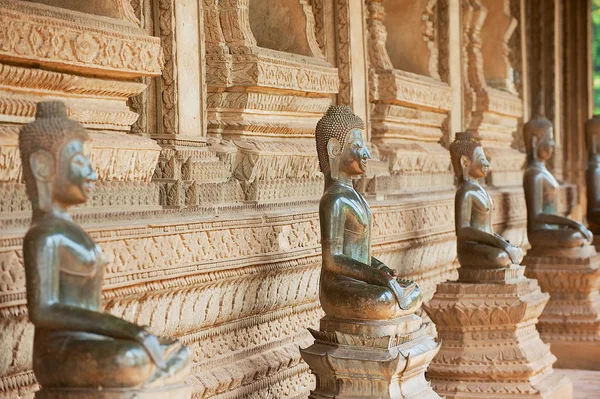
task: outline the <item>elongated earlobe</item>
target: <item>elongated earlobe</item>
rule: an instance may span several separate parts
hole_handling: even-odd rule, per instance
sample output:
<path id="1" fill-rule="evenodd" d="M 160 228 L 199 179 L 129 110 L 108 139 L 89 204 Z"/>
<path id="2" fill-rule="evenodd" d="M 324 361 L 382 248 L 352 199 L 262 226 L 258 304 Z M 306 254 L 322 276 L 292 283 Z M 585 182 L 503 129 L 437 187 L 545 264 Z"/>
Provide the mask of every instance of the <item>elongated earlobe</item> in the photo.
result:
<path id="1" fill-rule="evenodd" d="M 533 136 L 532 139 L 532 146 L 533 158 L 536 162 L 538 159 L 537 148 L 538 142 L 538 138 L 537 136 Z"/>
<path id="2" fill-rule="evenodd" d="M 461 163 L 463 182 L 464 181 L 468 180 L 469 174 L 470 159 L 466 156 L 462 155 L 460 159 L 460 163 Z"/>
<path id="3" fill-rule="evenodd" d="M 54 159 L 52 155 L 47 151 L 43 150 L 39 150 L 31 154 L 30 159 L 30 166 L 33 174 L 36 180 L 46 182 L 50 181 L 54 177 L 55 171 Z"/>
<path id="4" fill-rule="evenodd" d="M 327 144 L 327 150 L 329 159 L 330 173 L 332 179 L 336 181 L 339 177 L 339 161 L 341 154 L 342 149 L 339 140 L 335 138 L 331 138 Z"/>
<path id="5" fill-rule="evenodd" d="M 43 150 L 39 150 L 31 154 L 29 161 L 32 173 L 34 175 L 37 192 L 37 204 L 33 204 L 34 207 L 46 212 L 50 211 L 52 207 L 52 181 L 56 175 L 55 160 L 50 152 Z"/>

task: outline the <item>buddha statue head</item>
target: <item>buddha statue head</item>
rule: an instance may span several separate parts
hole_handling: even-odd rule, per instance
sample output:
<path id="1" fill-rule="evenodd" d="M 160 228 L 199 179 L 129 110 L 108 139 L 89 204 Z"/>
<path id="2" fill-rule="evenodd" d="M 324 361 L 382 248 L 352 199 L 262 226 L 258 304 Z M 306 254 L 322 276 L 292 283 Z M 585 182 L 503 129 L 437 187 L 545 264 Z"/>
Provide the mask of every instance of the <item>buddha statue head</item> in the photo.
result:
<path id="1" fill-rule="evenodd" d="M 595 115 L 585 123 L 585 127 L 586 143 L 589 155 L 593 155 L 598 154 L 599 150 L 600 138 L 600 115 Z"/>
<path id="2" fill-rule="evenodd" d="M 336 181 L 341 174 L 352 176 L 365 174 L 367 161 L 371 157 L 363 136 L 365 125 L 362 119 L 353 113 L 349 106 L 330 106 L 327 112 L 318 123 L 316 129 L 316 143 L 319 162 L 320 167 L 325 176 L 329 176 Z"/>
<path id="3" fill-rule="evenodd" d="M 449 147 L 452 165 L 456 176 L 461 181 L 467 180 L 470 177 L 477 179 L 485 177 L 489 173 L 490 164 L 487 159 L 480 141 L 472 132 L 457 132 L 455 138 Z"/>
<path id="4" fill-rule="evenodd" d="M 523 134 L 525 145 L 529 160 L 534 160 L 545 161 L 551 157 L 553 153 L 555 145 L 553 137 L 553 127 L 551 122 L 543 116 L 539 116 L 532 119 L 523 126 Z"/>
<path id="5" fill-rule="evenodd" d="M 87 154 L 87 149 L 90 138 L 82 125 L 68 118 L 64 103 L 56 101 L 38 103 L 36 111 L 35 120 L 22 128 L 19 135 L 19 143 L 24 179 L 28 196 L 32 204 L 34 211 L 50 211 L 55 204 L 63 209 L 86 202 L 93 188 L 93 184 L 97 176 L 91 165 L 90 160 Z"/>

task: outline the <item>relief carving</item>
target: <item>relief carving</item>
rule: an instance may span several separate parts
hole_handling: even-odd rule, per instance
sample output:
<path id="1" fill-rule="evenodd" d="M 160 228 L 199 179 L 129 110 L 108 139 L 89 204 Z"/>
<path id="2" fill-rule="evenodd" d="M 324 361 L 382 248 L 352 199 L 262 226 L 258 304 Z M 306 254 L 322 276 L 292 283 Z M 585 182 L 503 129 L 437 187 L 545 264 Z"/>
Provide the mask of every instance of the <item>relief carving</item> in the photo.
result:
<path id="1" fill-rule="evenodd" d="M 159 75 L 162 64 L 162 53 L 157 39 L 141 35 L 140 28 L 107 22 L 103 25 L 96 19 L 81 14 L 48 7 L 29 2 L 1 0 L 0 5 L 0 59 L 23 63 L 34 61 L 43 65 L 59 64 L 64 69 L 90 72 L 97 68 L 104 69 L 106 75 L 122 76 Z M 52 45 L 59 42 L 65 45 Z"/>

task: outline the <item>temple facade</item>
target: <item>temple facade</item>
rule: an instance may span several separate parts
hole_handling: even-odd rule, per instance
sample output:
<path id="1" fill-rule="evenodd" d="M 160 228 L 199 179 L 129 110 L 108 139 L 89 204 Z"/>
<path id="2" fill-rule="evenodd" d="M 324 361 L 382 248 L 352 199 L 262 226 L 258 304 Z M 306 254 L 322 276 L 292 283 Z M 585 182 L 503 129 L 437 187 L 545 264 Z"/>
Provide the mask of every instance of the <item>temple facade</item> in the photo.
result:
<path id="1" fill-rule="evenodd" d="M 38 101 L 62 100 L 70 117 L 84 125 L 91 136 L 90 156 L 99 178 L 92 200 L 74 210 L 74 220 L 85 228 L 107 256 L 103 296 L 106 310 L 162 336 L 177 338 L 192 351 L 192 375 L 188 381 L 195 398 L 306 398 L 316 382 L 299 351 L 314 343 L 308 328 L 316 328 L 324 314 L 318 299 L 321 252 L 318 207 L 324 184 L 315 147 L 315 126 L 331 104 L 349 105 L 363 121 L 370 154 L 368 173 L 354 184 L 370 203 L 373 220 L 372 253 L 401 276 L 419 283 L 426 305 L 440 283 L 458 279 L 454 212 L 455 180 L 448 149 L 457 132 L 470 131 L 482 141 L 492 169 L 484 182 L 494 204 L 493 229 L 514 244 L 528 249 L 526 204 L 522 185 L 525 156 L 523 124 L 541 114 L 553 123 L 557 150 L 546 164 L 561 184 L 557 212 L 584 221 L 586 208 L 585 181 L 586 155 L 584 124 L 591 117 L 590 36 L 590 0 L 96 0 L 92 2 L 61 0 L 0 1 L 0 398 L 32 398 L 38 387 L 32 369 L 33 326 L 28 320 L 22 246 L 32 215 L 23 180 L 18 141 L 20 127 L 33 120 Z"/>

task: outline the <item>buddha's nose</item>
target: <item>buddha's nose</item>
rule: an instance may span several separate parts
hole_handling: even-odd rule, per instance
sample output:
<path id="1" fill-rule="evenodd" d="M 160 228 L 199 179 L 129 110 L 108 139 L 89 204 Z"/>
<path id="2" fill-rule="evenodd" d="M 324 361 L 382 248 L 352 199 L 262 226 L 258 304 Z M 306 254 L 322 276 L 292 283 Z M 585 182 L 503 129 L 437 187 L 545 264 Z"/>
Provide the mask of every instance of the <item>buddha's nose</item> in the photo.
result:
<path id="1" fill-rule="evenodd" d="M 88 181 L 97 181 L 98 179 L 98 175 L 96 171 L 90 166 L 90 170 L 86 177 Z"/>
<path id="2" fill-rule="evenodd" d="M 363 155 L 363 159 L 367 160 L 368 159 L 372 159 L 372 157 L 367 147 L 365 147 L 364 150 Z"/>

